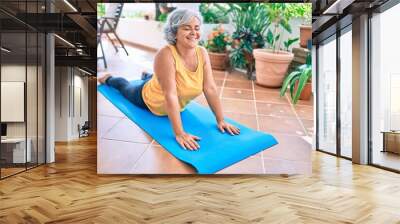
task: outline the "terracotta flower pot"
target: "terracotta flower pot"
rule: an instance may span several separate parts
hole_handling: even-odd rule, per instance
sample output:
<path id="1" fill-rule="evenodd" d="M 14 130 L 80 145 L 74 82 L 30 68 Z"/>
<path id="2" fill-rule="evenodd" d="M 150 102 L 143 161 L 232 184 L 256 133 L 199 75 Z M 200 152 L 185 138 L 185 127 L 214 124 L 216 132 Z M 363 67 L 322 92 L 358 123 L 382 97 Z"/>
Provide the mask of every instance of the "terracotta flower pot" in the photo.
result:
<path id="1" fill-rule="evenodd" d="M 300 95 L 299 99 L 302 100 L 309 100 L 311 96 L 312 93 L 311 82 L 307 82 L 303 89 L 303 90 Z M 295 87 L 295 91 L 293 92 L 297 92 L 298 82 L 297 80 Z"/>
<path id="2" fill-rule="evenodd" d="M 226 70 L 228 63 L 228 54 L 226 53 L 222 53 L 208 52 L 210 59 L 210 61 L 212 69 L 219 70 Z"/>
<path id="3" fill-rule="evenodd" d="M 255 58 L 256 79 L 256 83 L 263 86 L 270 87 L 275 87 L 273 88 L 281 87 L 284 79 L 287 72 L 288 67 L 292 60 L 294 56 L 291 52 L 280 51 L 276 53 L 272 53 L 272 51 L 268 49 L 254 49 L 253 54 Z"/>
<path id="4" fill-rule="evenodd" d="M 311 39 L 312 37 L 312 26 L 309 26 L 304 25 L 300 26 L 300 46 L 306 48 L 307 46 L 307 41 Z"/>

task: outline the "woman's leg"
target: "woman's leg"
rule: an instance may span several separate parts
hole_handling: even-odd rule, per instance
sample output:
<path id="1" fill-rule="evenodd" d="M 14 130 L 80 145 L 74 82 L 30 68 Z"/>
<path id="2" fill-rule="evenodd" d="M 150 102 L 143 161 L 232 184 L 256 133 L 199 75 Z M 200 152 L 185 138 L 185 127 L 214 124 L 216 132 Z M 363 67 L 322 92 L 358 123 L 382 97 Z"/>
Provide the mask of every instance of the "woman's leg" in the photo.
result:
<path id="1" fill-rule="evenodd" d="M 144 108 L 148 108 L 147 107 L 142 98 L 142 90 L 144 83 L 148 81 L 147 79 L 134 82 L 130 82 L 123 78 L 119 77 L 110 77 L 106 80 L 106 84 L 120 91 L 122 95 L 132 103 L 137 106 Z"/>
<path id="2" fill-rule="evenodd" d="M 107 78 L 105 82 L 106 84 L 122 92 L 124 88 L 125 89 L 129 84 L 129 81 L 124 78 L 120 77 L 113 77 L 111 76 Z"/>

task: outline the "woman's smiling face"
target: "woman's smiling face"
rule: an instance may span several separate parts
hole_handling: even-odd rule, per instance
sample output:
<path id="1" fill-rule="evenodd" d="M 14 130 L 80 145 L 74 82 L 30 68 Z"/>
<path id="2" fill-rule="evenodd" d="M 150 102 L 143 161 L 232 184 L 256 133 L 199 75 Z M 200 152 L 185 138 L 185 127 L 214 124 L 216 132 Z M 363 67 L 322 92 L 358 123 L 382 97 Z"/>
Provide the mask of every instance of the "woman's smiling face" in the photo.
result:
<path id="1" fill-rule="evenodd" d="M 192 17 L 189 22 L 179 27 L 176 36 L 177 44 L 179 41 L 179 44 L 189 47 L 196 47 L 199 41 L 200 37 L 200 22 L 196 17 Z"/>

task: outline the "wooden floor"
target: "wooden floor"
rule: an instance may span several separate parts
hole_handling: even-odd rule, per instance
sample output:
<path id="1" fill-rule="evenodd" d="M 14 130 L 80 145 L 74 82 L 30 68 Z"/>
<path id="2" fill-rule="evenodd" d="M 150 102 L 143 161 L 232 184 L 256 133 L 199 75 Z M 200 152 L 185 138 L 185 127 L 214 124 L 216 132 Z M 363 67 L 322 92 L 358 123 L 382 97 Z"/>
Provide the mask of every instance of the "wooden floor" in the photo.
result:
<path id="1" fill-rule="evenodd" d="M 96 175 L 96 137 L 93 136 L 67 144 L 56 144 L 56 163 L 42 166 L 0 181 L 0 223 L 178 223 L 388 223 L 400 223 L 400 175 L 368 166 L 351 165 L 351 162 L 318 152 L 313 152 L 313 173 L 311 177 L 295 176 L 243 175 L 219 175 L 207 176 L 185 175 L 180 176 L 168 175 L 149 176 L 137 175 Z"/>

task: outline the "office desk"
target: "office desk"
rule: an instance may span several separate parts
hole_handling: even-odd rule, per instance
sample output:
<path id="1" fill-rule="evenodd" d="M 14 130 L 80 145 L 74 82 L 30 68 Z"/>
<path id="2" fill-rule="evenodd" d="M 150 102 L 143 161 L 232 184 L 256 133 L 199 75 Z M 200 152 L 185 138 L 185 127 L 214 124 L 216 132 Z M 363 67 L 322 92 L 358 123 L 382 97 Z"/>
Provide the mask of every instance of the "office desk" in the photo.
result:
<path id="1" fill-rule="evenodd" d="M 27 143 L 26 152 L 25 149 L 25 138 L 7 138 L 5 139 L 1 139 L 1 159 L 3 159 L 8 163 L 20 163 L 31 162 L 31 146 L 32 142 L 30 138 L 27 138 Z"/>
<path id="2" fill-rule="evenodd" d="M 380 132 L 383 133 L 383 148 L 382 152 L 390 152 L 398 154 L 400 154 L 400 131 L 384 131 Z"/>

